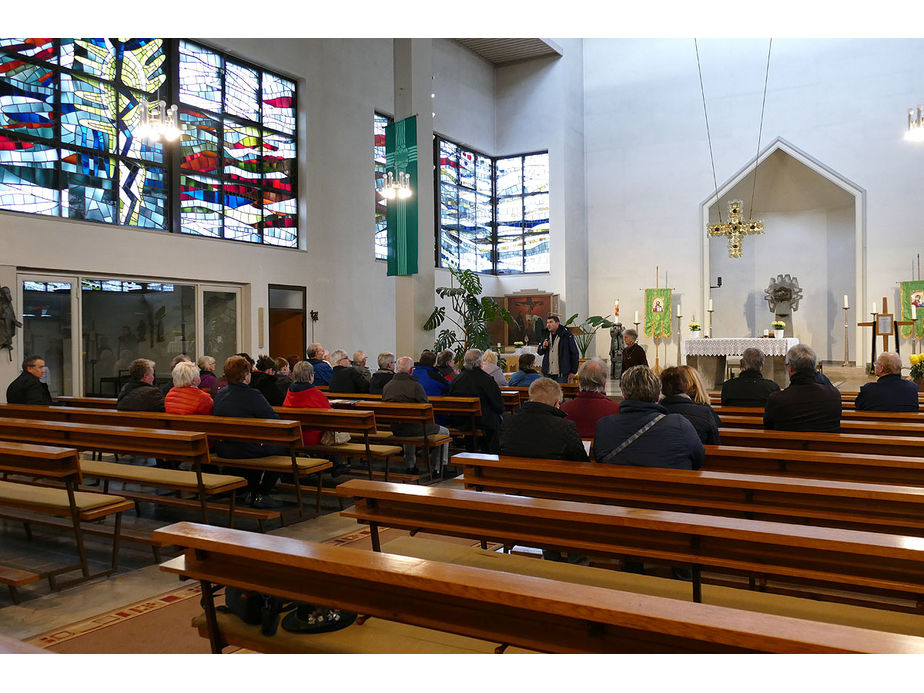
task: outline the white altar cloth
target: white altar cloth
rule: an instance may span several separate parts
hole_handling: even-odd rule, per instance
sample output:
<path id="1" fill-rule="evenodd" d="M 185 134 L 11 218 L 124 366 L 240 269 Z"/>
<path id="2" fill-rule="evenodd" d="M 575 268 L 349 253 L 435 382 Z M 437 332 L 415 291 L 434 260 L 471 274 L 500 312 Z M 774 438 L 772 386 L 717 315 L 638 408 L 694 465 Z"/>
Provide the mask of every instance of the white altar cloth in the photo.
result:
<path id="1" fill-rule="evenodd" d="M 684 340 L 682 344 L 682 353 L 686 356 L 727 356 L 742 355 L 744 350 L 751 347 L 759 349 L 766 356 L 785 356 L 789 349 L 800 342 L 795 338 L 699 338 Z"/>

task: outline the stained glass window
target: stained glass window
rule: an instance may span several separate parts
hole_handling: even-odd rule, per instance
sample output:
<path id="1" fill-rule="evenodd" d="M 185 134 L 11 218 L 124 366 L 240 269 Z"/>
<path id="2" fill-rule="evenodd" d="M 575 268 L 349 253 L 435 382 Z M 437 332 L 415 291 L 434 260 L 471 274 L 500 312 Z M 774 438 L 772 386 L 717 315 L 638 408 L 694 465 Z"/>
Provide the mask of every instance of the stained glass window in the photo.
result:
<path id="1" fill-rule="evenodd" d="M 441 138 L 437 138 L 436 153 L 438 160 L 436 177 L 439 193 L 438 266 L 497 273 L 549 272 L 549 178 L 548 153 L 542 153 L 496 158 L 489 157 Z"/>
<path id="2" fill-rule="evenodd" d="M 386 221 L 387 201 L 380 193 L 384 185 L 386 170 L 385 127 L 392 123 L 393 119 L 375 112 L 374 117 L 374 151 L 375 211 L 375 259 L 387 260 L 387 242 Z"/>
<path id="3" fill-rule="evenodd" d="M 186 40 L 150 38 L 0 38 L 0 209 L 292 247 L 298 246 L 296 82 Z M 158 101 L 178 103 L 183 136 L 174 146 L 135 137 L 145 100 L 154 109 Z M 180 181 L 177 190 L 169 189 L 172 180 Z M 170 147 L 177 148 L 178 155 L 167 156 Z"/>

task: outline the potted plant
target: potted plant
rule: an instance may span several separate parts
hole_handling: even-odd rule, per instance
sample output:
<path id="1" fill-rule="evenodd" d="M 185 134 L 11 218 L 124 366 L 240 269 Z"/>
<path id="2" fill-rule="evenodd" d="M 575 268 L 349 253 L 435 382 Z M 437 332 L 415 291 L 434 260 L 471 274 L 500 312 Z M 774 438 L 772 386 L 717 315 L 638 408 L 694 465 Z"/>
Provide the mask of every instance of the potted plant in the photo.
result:
<path id="1" fill-rule="evenodd" d="M 691 321 L 688 326 L 690 333 L 690 338 L 697 338 L 701 337 L 702 326 L 700 322 L 695 321 Z"/>
<path id="2" fill-rule="evenodd" d="M 912 354 L 910 357 L 911 365 L 910 374 L 912 379 L 917 384 L 919 392 L 924 392 L 924 353 L 920 354 Z"/>
<path id="3" fill-rule="evenodd" d="M 784 337 L 784 331 L 786 326 L 785 322 L 778 320 L 774 320 L 771 324 L 772 329 L 774 333 L 774 337 L 779 339 Z"/>
<path id="4" fill-rule="evenodd" d="M 611 328 L 616 324 L 609 320 L 609 316 L 605 317 L 599 316 L 589 316 L 579 325 L 572 324 L 577 318 L 579 314 L 575 313 L 565 323 L 574 336 L 580 353 L 581 361 L 585 360 L 587 352 L 592 342 L 597 331 L 601 328 Z"/>
<path id="5" fill-rule="evenodd" d="M 524 342 L 520 341 L 515 341 L 514 340 L 513 345 L 515 348 L 515 353 L 520 356 L 522 348 L 524 346 Z"/>

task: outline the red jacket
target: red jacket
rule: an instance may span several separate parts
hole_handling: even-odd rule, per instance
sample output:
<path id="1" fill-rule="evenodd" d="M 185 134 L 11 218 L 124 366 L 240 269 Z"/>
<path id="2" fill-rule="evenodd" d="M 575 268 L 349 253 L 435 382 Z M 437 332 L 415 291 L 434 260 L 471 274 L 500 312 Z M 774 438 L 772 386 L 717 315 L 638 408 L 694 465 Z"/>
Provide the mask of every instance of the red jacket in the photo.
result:
<path id="1" fill-rule="evenodd" d="M 620 404 L 609 399 L 604 393 L 580 391 L 574 399 L 563 402 L 560 409 L 567 414 L 567 418 L 571 420 L 576 424 L 579 435 L 583 438 L 593 438 L 595 434 L 596 424 L 599 419 L 608 415 L 618 413 Z"/>
<path id="2" fill-rule="evenodd" d="M 172 387 L 164 398 L 165 412 L 173 414 L 190 414 L 207 415 L 212 414 L 213 400 L 209 394 L 194 386 Z"/>
<path id="3" fill-rule="evenodd" d="M 302 383 L 293 383 L 286 395 L 282 406 L 294 408 L 317 408 L 330 409 L 331 405 L 324 393 L 314 386 L 310 386 L 305 389 L 299 389 Z M 322 430 L 302 429 L 303 445 L 319 445 L 322 435 Z"/>

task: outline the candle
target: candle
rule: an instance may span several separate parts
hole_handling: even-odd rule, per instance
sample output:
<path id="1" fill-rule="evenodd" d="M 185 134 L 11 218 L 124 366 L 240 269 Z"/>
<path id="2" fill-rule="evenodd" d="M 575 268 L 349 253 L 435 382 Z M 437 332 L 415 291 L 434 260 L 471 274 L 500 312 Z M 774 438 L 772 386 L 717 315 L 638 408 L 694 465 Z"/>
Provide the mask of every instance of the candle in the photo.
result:
<path id="1" fill-rule="evenodd" d="M 843 298 L 843 306 L 845 309 L 849 308 L 848 299 L 848 295 L 844 295 Z"/>
<path id="2" fill-rule="evenodd" d="M 710 297 L 708 305 L 708 311 L 713 311 L 713 301 Z"/>
<path id="3" fill-rule="evenodd" d="M 876 304 L 874 300 L 872 303 L 871 313 L 876 314 L 877 312 Z"/>
<path id="4" fill-rule="evenodd" d="M 763 335 L 764 337 L 768 337 L 769 335 L 769 331 L 770 330 L 767 329 L 763 330 Z"/>
<path id="5" fill-rule="evenodd" d="M 676 310 L 676 314 L 678 318 L 682 317 L 681 308 L 681 306 L 678 301 Z"/>
<path id="6" fill-rule="evenodd" d="M 639 323 L 639 314 L 637 310 L 636 310 L 634 314 L 634 323 Z"/>
<path id="7" fill-rule="evenodd" d="M 911 306 L 911 320 L 914 321 L 917 319 L 916 311 L 916 307 L 913 303 Z"/>

